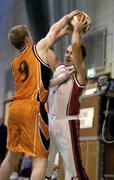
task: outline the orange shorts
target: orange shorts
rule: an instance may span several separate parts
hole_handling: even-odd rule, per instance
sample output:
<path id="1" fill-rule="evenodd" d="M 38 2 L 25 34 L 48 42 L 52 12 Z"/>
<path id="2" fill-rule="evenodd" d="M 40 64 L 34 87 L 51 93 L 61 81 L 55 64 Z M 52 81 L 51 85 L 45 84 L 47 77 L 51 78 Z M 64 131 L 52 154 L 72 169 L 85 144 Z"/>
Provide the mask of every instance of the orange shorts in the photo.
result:
<path id="1" fill-rule="evenodd" d="M 48 156 L 49 142 L 49 136 L 48 127 L 43 120 L 39 112 L 39 104 L 37 101 L 23 100 L 18 100 L 11 103 L 9 109 L 8 128 L 8 133 L 7 146 L 10 151 L 15 152 L 23 152 L 31 156 L 36 157 L 41 157 L 45 158 Z"/>

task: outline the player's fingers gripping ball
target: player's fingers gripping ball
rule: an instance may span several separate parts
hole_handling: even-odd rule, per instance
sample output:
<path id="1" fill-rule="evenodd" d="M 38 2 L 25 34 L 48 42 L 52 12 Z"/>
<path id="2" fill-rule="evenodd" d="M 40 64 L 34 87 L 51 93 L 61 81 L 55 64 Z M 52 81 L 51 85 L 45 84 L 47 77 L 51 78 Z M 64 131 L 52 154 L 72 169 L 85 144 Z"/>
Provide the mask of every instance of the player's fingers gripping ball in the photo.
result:
<path id="1" fill-rule="evenodd" d="M 89 30 L 91 26 L 91 19 L 85 12 L 81 11 L 80 11 L 71 19 L 70 23 L 72 26 L 73 28 L 77 22 L 82 20 L 83 18 L 83 21 L 86 21 L 86 25 L 84 26 L 83 31 L 82 33 L 86 33 L 88 30 L 89 32 Z"/>

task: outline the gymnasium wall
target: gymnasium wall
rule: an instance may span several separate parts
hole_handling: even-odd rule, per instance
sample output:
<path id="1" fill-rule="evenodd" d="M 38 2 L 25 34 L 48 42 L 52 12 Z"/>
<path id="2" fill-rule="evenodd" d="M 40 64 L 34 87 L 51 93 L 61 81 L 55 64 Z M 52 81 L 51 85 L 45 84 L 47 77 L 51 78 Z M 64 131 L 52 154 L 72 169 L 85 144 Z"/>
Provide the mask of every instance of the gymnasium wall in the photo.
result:
<path id="1" fill-rule="evenodd" d="M 0 3 L 0 117 L 4 116 L 3 115 L 3 103 L 8 97 L 8 93 L 11 94 L 8 91 L 8 90 L 10 91 L 11 86 L 12 86 L 12 82 L 10 78 L 10 74 L 6 72 L 8 72 L 10 67 L 10 63 L 15 54 L 17 53 L 9 44 L 7 36 L 9 30 L 12 26 L 20 24 L 26 24 L 27 26 L 28 22 L 27 15 L 25 9 L 25 4 L 23 0 L 1 0 Z M 9 89 L 8 89 L 6 93 L 6 87 L 9 87 Z M 6 80 L 7 78 L 7 82 Z"/>
<path id="2" fill-rule="evenodd" d="M 114 4 L 114 0 L 106 0 L 108 1 L 100 0 L 62 0 L 39 0 L 41 1 L 35 0 L 1 0 L 0 11 L 0 117 L 4 116 L 3 115 L 3 102 L 7 99 L 10 94 L 10 89 L 12 89 L 12 83 L 10 73 L 10 65 L 12 58 L 17 52 L 9 44 L 7 38 L 7 34 L 10 28 L 15 25 L 20 24 L 27 24 L 30 29 L 34 37 L 35 41 L 37 40 L 37 33 L 38 35 L 38 40 L 43 37 L 48 32 L 49 26 L 53 24 L 56 20 L 60 19 L 63 15 L 69 12 L 74 9 L 80 9 L 87 12 L 91 16 L 92 20 L 92 27 L 88 35 L 92 33 L 94 34 L 100 30 L 105 29 L 107 30 L 105 51 L 105 65 L 104 67 L 108 72 L 109 70 L 114 78 L 114 9 L 113 11 Z M 70 42 L 70 38 L 65 38 L 57 44 L 55 48 L 59 57 L 63 60 L 64 51 L 66 47 Z M 38 2 L 43 3 L 42 6 L 38 5 Z M 97 52 L 97 48 L 95 45 L 95 52 Z M 91 53 L 88 48 L 86 52 Z M 43 33 L 41 27 L 43 27 Z"/>

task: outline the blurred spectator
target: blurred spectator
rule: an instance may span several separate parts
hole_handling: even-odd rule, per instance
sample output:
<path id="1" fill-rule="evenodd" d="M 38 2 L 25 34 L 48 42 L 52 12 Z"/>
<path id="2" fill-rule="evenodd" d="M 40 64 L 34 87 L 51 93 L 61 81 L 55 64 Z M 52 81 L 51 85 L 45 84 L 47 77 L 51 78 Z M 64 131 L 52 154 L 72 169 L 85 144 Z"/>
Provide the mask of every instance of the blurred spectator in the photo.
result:
<path id="1" fill-rule="evenodd" d="M 32 157 L 28 156 L 29 155 L 24 155 L 23 158 L 21 166 L 21 170 L 20 171 L 19 176 L 26 178 L 30 178 L 31 173 L 32 169 Z"/>
<path id="2" fill-rule="evenodd" d="M 7 136 L 7 126 L 3 124 L 3 118 L 0 118 L 0 164 L 1 164 L 5 157 L 7 150 L 6 146 Z"/>

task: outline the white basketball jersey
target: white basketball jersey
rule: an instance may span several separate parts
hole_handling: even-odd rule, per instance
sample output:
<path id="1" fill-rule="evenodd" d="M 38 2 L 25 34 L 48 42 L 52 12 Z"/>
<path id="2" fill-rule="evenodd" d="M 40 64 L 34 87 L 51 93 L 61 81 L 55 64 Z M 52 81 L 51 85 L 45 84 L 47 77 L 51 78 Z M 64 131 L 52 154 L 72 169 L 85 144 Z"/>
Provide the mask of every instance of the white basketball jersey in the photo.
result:
<path id="1" fill-rule="evenodd" d="M 49 116 L 53 119 L 54 118 L 60 119 L 66 116 L 66 114 L 68 103 L 69 102 L 72 90 L 73 82 L 73 78 L 71 77 L 70 79 L 59 86 L 60 85 L 50 88 L 50 90 L 48 100 L 49 110 L 49 114 L 48 112 Z M 63 65 L 59 65 L 61 66 L 58 66 L 54 74 L 53 78 L 55 78 L 59 76 L 59 77 L 66 73 L 65 66 Z"/>

